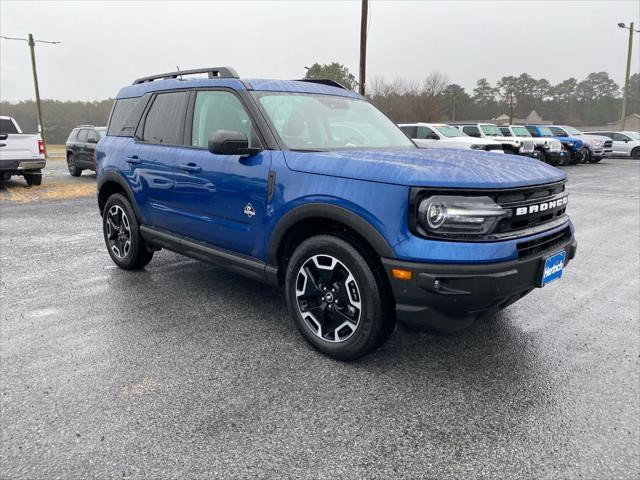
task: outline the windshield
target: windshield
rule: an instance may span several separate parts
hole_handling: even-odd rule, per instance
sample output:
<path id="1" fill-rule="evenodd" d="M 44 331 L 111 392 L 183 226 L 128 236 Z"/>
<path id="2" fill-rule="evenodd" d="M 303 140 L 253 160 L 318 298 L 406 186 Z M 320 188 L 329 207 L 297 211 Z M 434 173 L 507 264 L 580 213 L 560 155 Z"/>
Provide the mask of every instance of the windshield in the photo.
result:
<path id="1" fill-rule="evenodd" d="M 364 100 L 328 95 L 290 93 L 254 92 L 284 143 L 290 150 L 313 151 L 356 149 L 417 148 L 398 127 L 373 105 Z"/>
<path id="2" fill-rule="evenodd" d="M 537 127 L 542 137 L 551 137 L 556 135 L 551 131 L 551 130 L 549 127 Z"/>
<path id="3" fill-rule="evenodd" d="M 488 136 L 501 136 L 501 133 L 496 125 L 481 125 L 480 127 L 484 134 Z"/>
<path id="4" fill-rule="evenodd" d="M 531 137 L 531 135 L 528 130 L 524 127 L 512 127 L 511 129 L 515 136 L 520 137 Z"/>
<path id="5" fill-rule="evenodd" d="M 578 135 L 578 136 L 582 134 L 580 131 L 573 127 L 568 126 L 564 126 L 563 128 L 565 132 L 570 135 Z"/>
<path id="6" fill-rule="evenodd" d="M 467 137 L 469 136 L 456 128 L 448 125 L 442 125 L 438 126 L 434 126 L 436 130 L 446 137 L 450 138 L 459 137 Z"/>
<path id="7" fill-rule="evenodd" d="M 640 134 L 636 132 L 626 132 L 624 133 L 628 135 L 632 138 L 636 140 L 640 140 Z"/>

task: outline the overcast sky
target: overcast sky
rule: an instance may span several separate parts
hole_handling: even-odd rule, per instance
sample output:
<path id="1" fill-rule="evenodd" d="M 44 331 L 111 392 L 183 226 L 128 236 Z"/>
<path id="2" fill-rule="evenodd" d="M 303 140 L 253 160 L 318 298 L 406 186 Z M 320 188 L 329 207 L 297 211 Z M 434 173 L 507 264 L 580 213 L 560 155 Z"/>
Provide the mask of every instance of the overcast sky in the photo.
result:
<path id="1" fill-rule="evenodd" d="M 38 39 L 62 41 L 60 45 L 38 44 L 36 48 L 41 97 L 62 100 L 94 100 L 113 97 L 121 87 L 138 77 L 172 70 L 223 65 L 233 66 L 244 78 L 302 78 L 305 64 L 343 62 L 357 77 L 359 48 L 360 2 L 304 2 L 166 2 L 36 2 L 0 1 L 0 33 L 6 36 L 25 37 L 30 31 Z M 607 71 L 617 82 L 622 84 L 626 62 L 628 31 L 617 28 L 617 22 L 640 22 L 640 1 L 558 1 L 536 2 L 373 1 L 370 7 L 370 18 L 367 77 L 420 79 L 437 70 L 447 75 L 451 83 L 458 83 L 470 91 L 479 77 L 486 77 L 493 83 L 502 76 L 526 72 L 537 78 L 543 77 L 554 83 L 572 76 L 580 80 L 593 71 Z M 27 43 L 4 40 L 0 40 L 0 99 L 12 101 L 34 98 Z M 632 72 L 639 71 L 640 43 L 636 34 Z"/>

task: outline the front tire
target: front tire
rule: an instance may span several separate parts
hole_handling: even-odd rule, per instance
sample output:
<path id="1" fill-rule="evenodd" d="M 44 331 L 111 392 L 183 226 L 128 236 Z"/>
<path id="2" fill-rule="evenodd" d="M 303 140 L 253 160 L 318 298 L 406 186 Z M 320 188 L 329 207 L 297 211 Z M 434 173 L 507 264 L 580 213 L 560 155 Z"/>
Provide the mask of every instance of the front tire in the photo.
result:
<path id="1" fill-rule="evenodd" d="M 589 163 L 591 160 L 592 154 L 591 156 L 591 151 L 586 147 L 582 147 L 582 148 L 578 157 L 578 161 L 575 163 Z"/>
<path id="2" fill-rule="evenodd" d="M 109 254 L 116 265 L 124 270 L 134 270 L 141 269 L 150 262 L 153 256 L 153 251 L 148 250 L 146 244 L 140 234 L 138 222 L 132 207 L 127 198 L 121 194 L 113 194 L 106 202 L 102 213 L 103 227 L 103 235 Z"/>
<path id="3" fill-rule="evenodd" d="M 380 275 L 376 275 L 376 267 L 353 245 L 347 241 L 331 235 L 319 235 L 306 240 L 294 251 L 286 270 L 286 293 L 288 306 L 294 317 L 295 324 L 307 342 L 324 354 L 343 361 L 354 360 L 370 352 L 385 342 L 393 330 L 394 322 L 390 302 Z"/>
<path id="4" fill-rule="evenodd" d="M 640 147 L 635 147 L 631 152 L 631 158 L 636 159 L 640 159 Z"/>
<path id="5" fill-rule="evenodd" d="M 74 154 L 68 154 L 67 157 L 67 162 L 68 170 L 71 176 L 76 177 L 80 176 L 82 172 L 82 169 L 77 166 L 75 159 L 73 155 Z"/>

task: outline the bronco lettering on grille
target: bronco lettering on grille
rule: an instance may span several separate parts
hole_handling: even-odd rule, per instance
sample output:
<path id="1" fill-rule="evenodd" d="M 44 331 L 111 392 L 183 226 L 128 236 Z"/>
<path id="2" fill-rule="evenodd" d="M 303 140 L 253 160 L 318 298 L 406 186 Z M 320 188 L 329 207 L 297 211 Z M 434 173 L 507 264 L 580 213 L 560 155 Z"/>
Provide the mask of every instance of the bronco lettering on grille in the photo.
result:
<path id="1" fill-rule="evenodd" d="M 518 216 L 542 212 L 556 208 L 562 207 L 568 203 L 568 197 L 564 197 L 559 199 L 532 205 L 521 207 L 516 208 L 515 212 L 515 216 Z"/>

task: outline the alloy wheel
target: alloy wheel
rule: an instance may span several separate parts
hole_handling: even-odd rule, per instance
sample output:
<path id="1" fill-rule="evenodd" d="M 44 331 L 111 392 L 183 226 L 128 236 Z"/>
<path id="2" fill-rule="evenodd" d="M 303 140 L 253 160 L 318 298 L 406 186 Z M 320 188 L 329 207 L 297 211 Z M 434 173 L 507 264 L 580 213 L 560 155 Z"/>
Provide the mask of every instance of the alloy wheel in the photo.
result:
<path id="1" fill-rule="evenodd" d="M 316 255 L 307 259 L 299 269 L 296 279 L 296 300 L 299 311 L 306 325 L 311 332 L 323 340 L 334 343 L 343 342 L 350 338 L 355 332 L 361 323 L 361 299 L 360 290 L 352 273 L 341 261 L 330 255 Z"/>
<path id="2" fill-rule="evenodd" d="M 114 205 L 108 210 L 106 221 L 106 234 L 109 247 L 115 256 L 120 259 L 125 258 L 130 251 L 131 247 L 131 232 L 129 220 L 124 210 L 118 205 Z"/>

